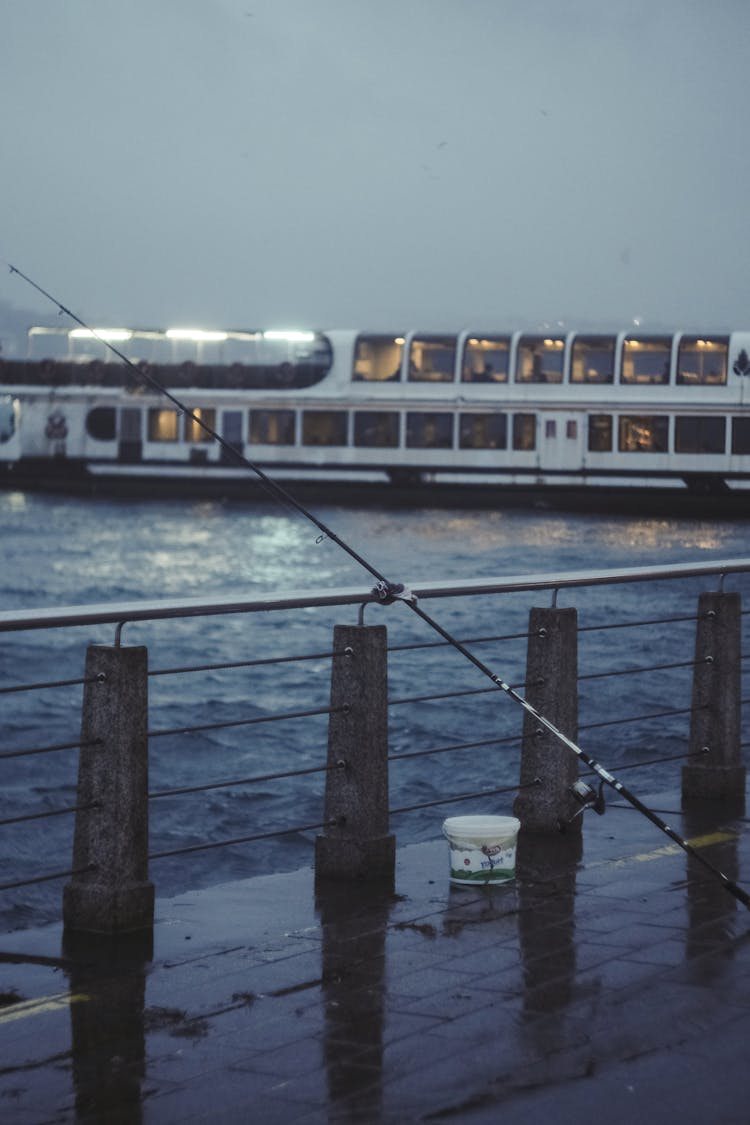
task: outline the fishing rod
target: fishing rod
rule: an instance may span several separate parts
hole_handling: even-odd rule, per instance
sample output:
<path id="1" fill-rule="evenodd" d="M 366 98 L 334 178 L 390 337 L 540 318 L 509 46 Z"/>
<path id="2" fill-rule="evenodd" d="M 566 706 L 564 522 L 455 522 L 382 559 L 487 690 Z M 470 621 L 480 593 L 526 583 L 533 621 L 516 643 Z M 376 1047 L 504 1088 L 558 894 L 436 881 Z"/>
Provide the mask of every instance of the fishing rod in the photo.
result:
<path id="1" fill-rule="evenodd" d="M 6 262 L 12 274 L 16 274 L 106 347 L 134 372 L 138 378 L 167 399 L 181 412 L 195 422 L 213 439 L 256 475 L 269 493 L 312 523 L 327 538 L 336 544 L 377 580 L 371 594 L 381 605 L 388 605 L 397 600 L 402 601 L 424 622 L 554 737 L 596 773 L 601 782 L 612 788 L 632 806 L 721 882 L 725 889 L 750 911 L 750 895 L 703 855 L 608 771 L 540 712 L 526 699 L 418 605 L 417 597 L 403 584 L 390 582 L 370 563 L 257 465 L 238 451 L 201 418 L 190 410 L 146 370 L 131 360 L 108 340 L 98 334 L 76 314 L 17 267 Z"/>

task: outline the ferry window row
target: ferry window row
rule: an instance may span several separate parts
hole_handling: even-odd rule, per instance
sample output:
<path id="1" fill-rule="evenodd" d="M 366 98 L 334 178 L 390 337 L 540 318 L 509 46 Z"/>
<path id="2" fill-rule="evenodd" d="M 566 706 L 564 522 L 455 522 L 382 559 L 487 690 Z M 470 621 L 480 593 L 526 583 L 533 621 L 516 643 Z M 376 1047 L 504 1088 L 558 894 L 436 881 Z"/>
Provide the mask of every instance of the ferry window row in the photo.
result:
<path id="1" fill-rule="evenodd" d="M 343 447 L 382 449 L 434 449 L 534 451 L 540 441 L 579 440 L 579 419 L 560 419 L 530 412 L 413 411 L 312 409 L 296 410 L 282 408 L 249 410 L 246 440 L 252 445 Z M 593 453 L 656 453 L 725 454 L 729 432 L 729 452 L 741 455 L 750 455 L 750 416 L 676 415 L 670 428 L 671 415 L 661 414 L 591 413 L 586 418 L 586 448 Z M 183 416 L 175 409 L 154 407 L 146 411 L 146 433 L 148 442 L 202 445 L 212 440 L 200 422 L 217 432 L 217 411 L 213 408 L 192 408 L 193 417 Z M 86 425 L 90 437 L 100 440 L 113 440 L 116 436 L 116 413 L 114 407 L 97 407 L 89 412 Z M 243 443 L 243 411 L 224 410 L 220 433 L 239 448 Z M 543 427 L 537 427 L 538 417 L 543 417 Z"/>
<path id="2" fill-rule="evenodd" d="M 673 336 L 627 336 L 619 343 L 614 335 L 575 335 L 566 348 L 566 337 L 525 334 L 518 339 L 511 373 L 511 335 L 471 336 L 465 339 L 460 348 L 456 336 L 426 335 L 410 339 L 405 367 L 407 380 L 411 382 L 453 382 L 456 370 L 461 383 L 507 383 L 511 380 L 516 383 L 557 384 L 564 382 L 567 368 L 569 382 L 580 384 L 610 384 L 614 382 L 619 359 L 619 382 L 625 384 L 666 384 L 670 382 L 673 345 Z M 679 341 L 675 364 L 675 380 L 678 385 L 724 385 L 727 380 L 728 337 L 683 336 Z M 405 336 L 361 335 L 356 342 L 353 373 L 354 381 L 384 382 L 401 380 L 404 366 Z"/>
<path id="3" fill-rule="evenodd" d="M 514 449 L 535 449 L 536 415 L 520 412 L 513 414 L 462 413 L 459 417 L 459 448 L 502 449 L 507 447 L 509 426 Z M 147 413 L 146 433 L 148 441 L 156 443 L 174 443 L 181 440 L 190 444 L 207 443 L 213 439 L 196 419 L 216 431 L 216 411 L 212 408 L 193 408 L 195 419 L 168 408 L 150 408 Z M 405 413 L 405 444 L 407 448 L 452 449 L 454 441 L 454 415 L 445 412 L 415 411 Z M 353 411 L 351 444 L 356 447 L 398 448 L 401 443 L 399 411 Z M 301 410 L 300 443 L 305 446 L 349 446 L 349 414 L 345 410 Z M 254 409 L 249 412 L 248 440 L 251 445 L 294 446 L 297 442 L 296 411 L 283 409 Z M 100 440 L 115 438 L 114 408 L 100 407 L 91 411 L 86 421 L 89 435 Z M 241 442 L 241 428 L 232 439 Z M 227 415 L 234 413 L 224 411 L 224 427 L 226 431 Z"/>
<path id="4" fill-rule="evenodd" d="M 619 453 L 635 453 L 639 452 L 664 453 L 669 451 L 669 427 L 670 419 L 668 415 L 621 415 L 616 418 L 606 414 L 595 414 L 588 417 L 588 451 L 593 452 L 612 452 L 615 447 L 615 433 L 617 438 L 616 448 Z M 674 416 L 673 452 L 681 454 L 722 455 L 726 453 L 727 419 L 719 416 Z M 730 421 L 730 453 L 740 455 L 750 454 L 750 417 L 732 417 Z"/>

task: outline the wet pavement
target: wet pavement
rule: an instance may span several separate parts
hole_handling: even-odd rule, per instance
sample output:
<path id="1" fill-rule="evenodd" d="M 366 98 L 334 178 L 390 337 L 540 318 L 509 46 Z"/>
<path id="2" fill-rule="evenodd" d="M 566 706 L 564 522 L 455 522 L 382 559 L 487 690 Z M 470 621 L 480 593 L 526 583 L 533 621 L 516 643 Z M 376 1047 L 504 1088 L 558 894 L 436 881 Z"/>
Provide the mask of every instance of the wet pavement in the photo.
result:
<path id="1" fill-rule="evenodd" d="M 399 849 L 395 887 L 315 888 L 311 870 L 258 878 L 158 901 L 153 939 L 75 940 L 56 926 L 0 936 L 0 1120 L 10 1123 L 85 1122 L 436 1123 L 592 1122 L 745 1125 L 750 1119 L 750 914 L 721 883 L 634 810 L 611 808 L 603 818 L 586 813 L 582 857 L 570 837 L 519 841 L 517 882 L 490 889 L 449 886 L 447 844 L 444 839 Z M 750 886 L 747 824 L 718 803 L 665 818 L 728 876 Z M 676 810 L 675 798 L 660 797 L 656 807 Z"/>

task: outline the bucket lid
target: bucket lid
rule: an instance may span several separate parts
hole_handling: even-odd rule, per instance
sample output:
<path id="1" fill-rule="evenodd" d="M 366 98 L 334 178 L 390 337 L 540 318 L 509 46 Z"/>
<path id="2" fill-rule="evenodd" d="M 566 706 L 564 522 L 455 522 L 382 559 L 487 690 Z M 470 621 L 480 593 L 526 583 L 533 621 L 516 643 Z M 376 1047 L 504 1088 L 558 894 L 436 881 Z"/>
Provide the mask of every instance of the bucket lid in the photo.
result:
<path id="1" fill-rule="evenodd" d="M 520 829 L 520 822 L 517 818 L 510 816 L 488 815 L 470 815 L 472 816 L 452 817 L 445 820 L 442 827 L 444 832 L 451 835 L 481 835 L 504 834 L 516 832 Z"/>

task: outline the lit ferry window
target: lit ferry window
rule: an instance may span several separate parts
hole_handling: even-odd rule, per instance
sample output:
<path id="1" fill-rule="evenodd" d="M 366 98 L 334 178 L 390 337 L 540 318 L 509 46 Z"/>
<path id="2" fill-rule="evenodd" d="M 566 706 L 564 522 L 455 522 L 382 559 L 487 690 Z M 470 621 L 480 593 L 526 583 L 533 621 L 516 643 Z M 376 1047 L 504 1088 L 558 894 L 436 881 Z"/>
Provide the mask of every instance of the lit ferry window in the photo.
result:
<path id="1" fill-rule="evenodd" d="M 400 379 L 404 340 L 403 336 L 369 335 L 358 337 L 355 345 L 353 381 L 394 381 Z"/>
<path id="2" fill-rule="evenodd" d="M 408 412 L 407 416 L 406 435 L 406 445 L 410 448 L 429 448 L 448 449 L 452 447 L 453 437 L 453 417 L 449 414 L 430 412 Z"/>
<path id="3" fill-rule="evenodd" d="M 675 418 L 675 430 L 674 443 L 675 451 L 679 453 L 716 454 L 725 452 L 726 434 L 726 426 L 724 417 L 701 417 L 685 416 Z"/>
<path id="4" fill-rule="evenodd" d="M 510 343 L 509 336 L 480 337 L 470 337 L 465 341 L 461 367 L 461 382 L 508 382 L 508 373 Z"/>
<path id="5" fill-rule="evenodd" d="M 215 430 L 216 421 L 214 408 L 194 408 L 190 411 L 196 418 L 185 416 L 184 441 L 191 443 L 209 443 L 212 439 L 211 435 L 198 423 L 198 418 L 213 430 Z"/>
<path id="6" fill-rule="evenodd" d="M 707 338 L 703 337 L 683 337 L 679 346 L 677 366 L 677 384 L 725 384 L 727 379 L 728 338 L 724 337 Z"/>
<path id="7" fill-rule="evenodd" d="M 409 368 L 408 375 L 409 381 L 452 382 L 454 377 L 456 346 L 456 338 L 451 336 L 426 336 L 412 339 L 409 352 Z"/>
<path id="8" fill-rule="evenodd" d="M 576 336 L 573 344 L 570 377 L 573 383 L 594 383 L 601 384 L 614 383 L 615 338 L 607 336 Z"/>
<path id="9" fill-rule="evenodd" d="M 399 415 L 395 412 L 362 411 L 354 413 L 354 445 L 361 447 L 386 448 L 397 447 L 399 442 Z"/>
<path id="10" fill-rule="evenodd" d="M 519 414 L 513 415 L 513 450 L 534 450 L 536 447 L 536 414 Z"/>
<path id="11" fill-rule="evenodd" d="M 340 411 L 324 411 L 304 411 L 302 418 L 302 444 L 307 445 L 330 446 L 343 446 L 347 444 L 347 413 Z"/>
<path id="12" fill-rule="evenodd" d="M 471 413 L 461 413 L 459 423 L 459 444 L 461 449 L 507 449 L 507 416 L 503 414 Z"/>
<path id="13" fill-rule="evenodd" d="M 741 455 L 746 455 L 750 454 L 750 418 L 746 417 L 732 417 L 731 453 Z"/>
<path id="14" fill-rule="evenodd" d="M 666 452 L 668 447 L 668 416 L 621 416 L 619 420 L 619 434 L 618 447 L 621 452 Z"/>
<path id="15" fill-rule="evenodd" d="M 113 440 L 116 436 L 116 413 L 114 407 L 96 407 L 89 411 L 86 417 L 86 430 L 90 437 L 101 441 Z M 0 424 L 0 440 L 3 440 L 2 428 Z"/>
<path id="16" fill-rule="evenodd" d="M 593 452 L 608 452 L 612 451 L 613 429 L 612 415 L 597 414 L 588 416 L 588 451 Z"/>
<path id="17" fill-rule="evenodd" d="M 519 341 L 516 363 L 515 382 L 546 383 L 561 383 L 563 375 L 564 339 L 548 337 L 525 335 Z"/>
<path id="18" fill-rule="evenodd" d="M 155 442 L 173 442 L 178 440 L 178 411 L 170 409 L 148 409 L 148 440 Z"/>
<path id="19" fill-rule="evenodd" d="M 249 437 L 250 442 L 256 444 L 287 445 L 293 445 L 295 440 L 295 415 L 293 410 L 252 410 L 250 414 Z"/>
<path id="20" fill-rule="evenodd" d="M 672 341 L 670 337 L 638 337 L 627 337 L 623 343 L 623 349 L 621 379 L 621 383 L 658 384 L 665 384 L 669 382 L 669 373 Z"/>

